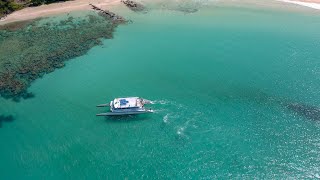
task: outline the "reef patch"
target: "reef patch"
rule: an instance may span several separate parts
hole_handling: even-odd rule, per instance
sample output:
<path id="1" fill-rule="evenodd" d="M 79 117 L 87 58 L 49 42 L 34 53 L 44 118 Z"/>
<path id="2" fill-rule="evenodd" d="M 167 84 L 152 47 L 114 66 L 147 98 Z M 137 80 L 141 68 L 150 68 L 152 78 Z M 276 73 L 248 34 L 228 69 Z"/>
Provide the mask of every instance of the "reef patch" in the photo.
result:
<path id="1" fill-rule="evenodd" d="M 305 104 L 299 103 L 288 103 L 284 106 L 288 109 L 292 111 L 298 115 L 299 115 L 306 118 L 310 120 L 316 121 L 320 121 L 320 108 L 318 107 Z"/>
<path id="2" fill-rule="evenodd" d="M 18 101 L 22 98 L 28 98 L 33 97 L 32 93 L 26 92 L 32 82 L 46 74 L 54 71 L 55 69 L 64 67 L 66 61 L 85 54 L 94 46 L 102 44 L 102 39 L 111 39 L 116 27 L 127 22 L 123 19 L 119 20 L 110 19 L 109 17 L 103 16 L 94 12 L 90 12 L 81 16 L 67 16 L 58 20 L 49 18 L 39 19 L 32 22 L 22 22 L 18 24 L 7 25 L 0 30 L 0 95 L 5 98 Z"/>
<path id="3" fill-rule="evenodd" d="M 14 117 L 11 115 L 0 115 L 0 128 L 1 128 L 3 123 L 6 122 L 10 122 L 14 121 Z"/>

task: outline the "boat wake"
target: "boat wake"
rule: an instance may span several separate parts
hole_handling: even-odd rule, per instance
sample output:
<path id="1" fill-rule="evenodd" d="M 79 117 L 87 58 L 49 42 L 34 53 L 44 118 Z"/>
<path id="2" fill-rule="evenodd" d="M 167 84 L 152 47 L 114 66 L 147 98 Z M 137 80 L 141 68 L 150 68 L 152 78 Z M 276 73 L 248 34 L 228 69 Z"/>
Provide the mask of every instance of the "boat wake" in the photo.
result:
<path id="1" fill-rule="evenodd" d="M 199 126 L 203 126 L 202 122 L 206 118 L 202 112 L 200 111 L 190 111 L 190 107 L 184 104 L 182 104 L 178 102 L 166 100 L 156 100 L 151 102 L 154 104 L 158 104 L 163 105 L 154 112 L 161 116 L 162 121 L 163 125 L 165 125 L 166 128 L 171 131 L 172 135 L 176 136 L 180 139 L 184 139 L 186 140 L 190 139 L 193 133 L 198 133 Z"/>
<path id="2" fill-rule="evenodd" d="M 171 113 L 167 113 L 163 118 L 163 122 L 167 124 L 171 122 L 172 120 L 176 120 L 179 119 L 180 115 L 174 115 Z"/>
<path id="3" fill-rule="evenodd" d="M 154 100 L 156 101 L 151 101 L 151 104 L 158 104 L 165 105 L 170 103 L 170 101 L 166 100 Z"/>
<path id="4" fill-rule="evenodd" d="M 166 114 L 163 118 L 163 122 L 166 123 L 168 123 L 169 115 L 170 114 Z"/>
<path id="5" fill-rule="evenodd" d="M 179 129 L 178 127 L 177 134 L 180 135 L 184 135 L 184 132 L 186 128 L 184 127 L 180 127 Z"/>
<path id="6" fill-rule="evenodd" d="M 177 130 L 177 135 L 183 136 L 188 138 L 189 137 L 185 134 L 185 130 L 189 127 L 189 123 L 193 120 L 190 120 L 186 121 L 183 125 L 178 127 Z"/>

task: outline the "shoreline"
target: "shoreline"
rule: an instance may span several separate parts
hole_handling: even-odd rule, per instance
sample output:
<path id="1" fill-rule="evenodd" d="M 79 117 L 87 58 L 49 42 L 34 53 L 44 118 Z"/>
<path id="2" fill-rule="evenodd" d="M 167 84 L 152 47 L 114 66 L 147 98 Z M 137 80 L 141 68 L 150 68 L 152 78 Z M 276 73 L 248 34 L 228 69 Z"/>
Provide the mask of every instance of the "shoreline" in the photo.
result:
<path id="1" fill-rule="evenodd" d="M 109 8 L 121 4 L 121 0 L 75 0 L 73 1 L 69 1 L 53 3 L 54 4 L 43 5 L 35 7 L 28 7 L 18 11 L 12 13 L 8 15 L 4 18 L 0 20 L 0 25 L 2 25 L 14 22 L 22 21 L 31 20 L 52 15 L 55 15 L 77 11 L 86 10 L 91 10 L 91 6 L 88 4 L 93 4 L 101 8 Z M 306 10 L 311 11 L 315 11 L 320 10 L 320 0 L 276 0 L 267 2 L 259 1 L 252 0 L 238 1 L 221 0 L 216 2 L 216 5 L 223 4 L 231 5 L 236 6 L 257 6 L 273 8 L 278 9 L 288 9 L 296 11 Z"/>
<path id="2" fill-rule="evenodd" d="M 32 20 L 35 19 L 48 16 L 55 15 L 77 11 L 86 10 L 91 10 L 92 8 L 89 4 L 93 4 L 99 7 L 104 8 L 109 8 L 116 5 L 120 4 L 120 0 L 73 0 L 75 1 L 71 1 L 59 2 L 46 5 L 43 5 L 35 7 L 28 7 L 18 11 L 16 11 L 8 15 L 4 18 L 0 20 L 0 25 L 2 25 L 20 21 Z"/>
<path id="3" fill-rule="evenodd" d="M 293 4 L 306 7 L 318 10 L 320 10 L 320 0 L 298 0 L 300 1 L 296 0 L 277 0 L 281 2 Z"/>

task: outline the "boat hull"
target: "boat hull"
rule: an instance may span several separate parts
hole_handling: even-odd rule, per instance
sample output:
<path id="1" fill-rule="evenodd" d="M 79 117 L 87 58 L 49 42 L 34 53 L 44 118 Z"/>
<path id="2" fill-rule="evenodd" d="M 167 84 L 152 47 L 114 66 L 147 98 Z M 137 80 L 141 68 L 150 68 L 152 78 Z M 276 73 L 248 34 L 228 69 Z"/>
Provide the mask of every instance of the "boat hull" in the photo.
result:
<path id="1" fill-rule="evenodd" d="M 127 112 L 111 112 L 96 114 L 96 116 L 115 116 L 128 115 L 143 114 L 149 113 L 153 113 L 153 111 L 151 110 L 147 110 L 149 111 L 137 111 L 133 112 L 135 111 Z"/>

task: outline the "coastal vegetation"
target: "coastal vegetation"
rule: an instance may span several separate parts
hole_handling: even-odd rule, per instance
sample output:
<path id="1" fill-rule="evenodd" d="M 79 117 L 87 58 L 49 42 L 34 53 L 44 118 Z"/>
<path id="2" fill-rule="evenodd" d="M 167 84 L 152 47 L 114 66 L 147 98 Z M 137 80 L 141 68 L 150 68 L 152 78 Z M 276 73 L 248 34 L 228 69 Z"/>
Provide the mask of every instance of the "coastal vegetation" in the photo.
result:
<path id="1" fill-rule="evenodd" d="M 15 2 L 12 0 L 0 0 L 0 17 L 1 17 L 12 12 L 23 8 L 24 7 L 24 3 L 19 3 Z"/>
<path id="2" fill-rule="evenodd" d="M 36 6 L 44 4 L 48 4 L 57 2 L 66 1 L 68 0 L 30 0 L 32 6 Z"/>
<path id="3" fill-rule="evenodd" d="M 27 92 L 27 89 L 33 81 L 47 73 L 51 72 L 65 65 L 64 61 L 83 55 L 94 46 L 102 43 L 100 39 L 104 38 L 108 39 L 112 38 L 115 28 L 120 24 L 125 22 L 118 19 L 112 19 L 108 16 L 103 16 L 96 13 L 90 13 L 84 16 L 78 17 L 67 16 L 69 17 L 58 21 L 50 21 L 50 19 L 40 19 L 23 25 L 25 27 L 15 28 L 19 23 L 13 26 L 7 25 L 5 30 L 0 30 L 0 96 L 18 101 L 22 98 L 28 98 L 34 95 Z"/>
<path id="4" fill-rule="evenodd" d="M 34 6 L 38 6 L 44 4 L 48 4 L 56 2 L 63 1 L 61 0 L 20 0 L 0 0 L 0 18 L 17 10 L 23 9 L 25 7 Z M 66 0 L 63 0 L 64 1 Z"/>

